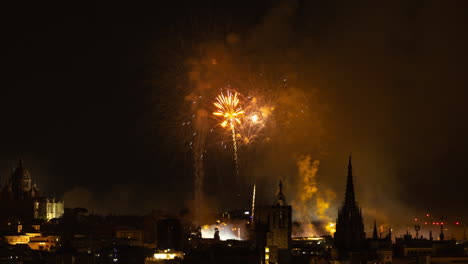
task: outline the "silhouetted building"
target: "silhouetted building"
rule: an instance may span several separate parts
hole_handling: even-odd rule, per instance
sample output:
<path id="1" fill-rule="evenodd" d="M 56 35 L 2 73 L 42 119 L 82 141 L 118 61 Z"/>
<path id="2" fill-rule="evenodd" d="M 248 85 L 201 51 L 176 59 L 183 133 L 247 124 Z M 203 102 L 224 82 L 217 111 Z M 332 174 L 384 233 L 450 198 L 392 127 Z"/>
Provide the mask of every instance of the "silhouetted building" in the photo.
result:
<path id="1" fill-rule="evenodd" d="M 374 225 L 373 234 L 372 238 L 367 239 L 367 262 L 378 263 L 383 263 L 387 264 L 392 263 L 393 259 L 393 250 L 390 229 L 388 234 L 383 238 L 378 236 L 377 229 L 377 224 L 374 220 Z"/>
<path id="2" fill-rule="evenodd" d="M 465 253 L 464 246 L 463 244 L 459 243 L 455 240 L 435 240 L 427 239 L 422 237 L 413 237 L 407 230 L 407 233 L 401 237 L 395 239 L 394 251 L 397 258 L 404 258 L 410 260 L 420 258 L 420 257 L 443 258 L 457 257 L 459 258 L 464 257 L 463 261 L 459 261 L 462 259 L 458 259 L 459 263 L 465 263 L 468 261 L 468 257 Z"/>
<path id="3" fill-rule="evenodd" d="M 372 237 L 373 240 L 377 240 L 379 238 L 378 236 L 377 229 L 376 220 L 374 220 L 373 236 Z"/>
<path id="4" fill-rule="evenodd" d="M 23 167 L 23 161 L 19 160 L 17 167 L 13 169 L 12 173 L 10 178 L 2 189 L 0 195 L 2 200 L 23 200 L 32 199 L 38 197 L 39 193 L 39 189 L 37 188 L 35 184 L 32 184 L 32 179 L 30 174 L 28 170 Z"/>
<path id="5" fill-rule="evenodd" d="M 25 221 L 33 219 L 37 219 L 48 220 L 61 217 L 64 212 L 64 205 L 63 201 L 56 201 L 56 199 L 51 197 L 40 197 L 39 189 L 37 188 L 36 184 L 33 184 L 32 178 L 28 170 L 23 165 L 23 161 L 19 160 L 17 167 L 13 169 L 11 176 L 0 191 L 0 210 L 3 216 L 1 220 L 21 220 Z"/>
<path id="6" fill-rule="evenodd" d="M 365 245 L 366 233 L 365 235 L 361 209 L 358 205 L 355 199 L 351 159 L 351 155 L 349 159 L 347 181 L 345 197 L 345 200 L 338 212 L 338 217 L 336 223 L 336 231 L 334 235 L 334 252 L 333 257 L 342 260 L 349 259 L 353 262 L 358 262 L 362 255 Z"/>
<path id="7" fill-rule="evenodd" d="M 156 243 L 157 249 L 166 250 L 166 249 L 177 250 L 181 250 L 182 244 L 182 227 L 180 221 L 177 219 L 161 219 L 157 222 Z M 200 235 L 201 237 L 201 230 Z"/>
<path id="8" fill-rule="evenodd" d="M 285 197 L 282 191 L 282 184 L 280 180 L 279 186 L 279 190 L 276 201 L 273 206 L 260 207 L 255 211 L 254 218 L 254 225 L 257 245 L 263 252 L 264 263 L 288 263 L 290 258 L 292 223 L 292 206 L 287 205 Z"/>

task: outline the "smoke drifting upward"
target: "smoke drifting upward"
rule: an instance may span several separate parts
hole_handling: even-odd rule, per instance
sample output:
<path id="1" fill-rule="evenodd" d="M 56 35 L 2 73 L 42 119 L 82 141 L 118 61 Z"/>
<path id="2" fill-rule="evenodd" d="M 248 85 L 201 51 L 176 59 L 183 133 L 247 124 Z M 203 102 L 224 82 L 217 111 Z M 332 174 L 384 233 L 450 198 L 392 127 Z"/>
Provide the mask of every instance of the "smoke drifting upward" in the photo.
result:
<path id="1" fill-rule="evenodd" d="M 307 237 L 333 234 L 334 230 L 334 224 L 329 209 L 336 195 L 333 191 L 329 189 L 323 190 L 319 188 L 317 181 L 317 174 L 320 162 L 317 160 L 312 161 L 311 157 L 309 155 L 305 155 L 298 158 L 297 164 L 298 168 L 297 180 L 294 193 L 296 194 L 293 198 L 291 202 L 294 209 L 293 214 L 293 220 L 298 223 L 293 231 L 293 236 L 300 237 Z"/>
<path id="2" fill-rule="evenodd" d="M 202 219 L 202 215 L 201 207 L 205 204 L 203 196 L 204 171 L 203 158 L 205 150 L 206 139 L 207 133 L 207 122 L 208 114 L 206 110 L 202 109 L 198 109 L 196 117 L 194 122 L 195 132 L 194 142 L 192 147 L 194 164 L 194 188 L 195 210 L 195 223 L 200 224 Z"/>
<path id="3" fill-rule="evenodd" d="M 98 200 L 116 200 L 115 211 L 130 212 L 162 208 L 177 211 L 192 201 L 203 199 L 204 208 L 215 208 L 213 200 L 220 209 L 249 206 L 252 182 L 257 184 L 257 205 L 271 205 L 278 180 L 283 178 L 287 200 L 294 199 L 299 189 L 298 156 L 310 155 L 310 168 L 319 159 L 319 173 L 315 175 L 317 192 L 308 201 L 317 220 L 322 215 L 336 218 L 334 207 L 344 199 L 347 156 L 353 152 L 356 198 L 363 210 L 366 229 L 371 230 L 374 221 L 389 228 L 412 228 L 416 217 L 429 213 L 436 218 L 445 217 L 452 223 L 459 220 L 464 224 L 468 216 L 466 197 L 468 153 L 468 117 L 466 103 L 468 95 L 468 36 L 466 32 L 468 1 L 417 1 L 259 0 L 183 1 L 151 1 L 154 6 L 126 3 L 122 5 L 95 5 L 96 9 L 77 10 L 70 16 L 40 5 L 45 13 L 33 9 L 20 7 L 5 20 L 13 21 L 8 42 L 6 90 L 1 104 L 3 117 L 2 151 L 7 161 L 21 153 L 41 157 L 40 167 L 30 166 L 42 193 L 58 197 L 68 189 L 65 206 L 84 206 L 109 211 L 112 204 L 101 204 Z M 259 136 L 239 138 L 239 173 L 244 185 L 249 185 L 241 193 L 248 201 L 233 202 L 232 196 L 234 171 L 231 139 L 222 129 L 211 131 L 212 103 L 220 88 L 228 86 L 247 97 L 256 98 L 260 108 L 265 101 L 268 107 L 258 112 L 269 117 Z M 130 196 L 134 202 L 127 207 L 124 189 L 134 189 Z M 338 194 L 335 200 L 327 197 L 327 188 Z M 123 190 L 108 188 L 114 184 L 121 184 Z M 9 175 L 5 164 L 3 179 Z M 82 185 L 85 190 L 71 188 Z"/>

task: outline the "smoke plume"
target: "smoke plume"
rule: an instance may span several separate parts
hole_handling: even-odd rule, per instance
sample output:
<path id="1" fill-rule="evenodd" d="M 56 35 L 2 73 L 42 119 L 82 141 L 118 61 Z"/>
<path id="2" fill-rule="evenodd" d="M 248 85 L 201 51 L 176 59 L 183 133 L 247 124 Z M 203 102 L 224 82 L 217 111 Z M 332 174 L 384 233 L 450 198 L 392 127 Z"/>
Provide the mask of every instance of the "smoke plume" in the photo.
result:
<path id="1" fill-rule="evenodd" d="M 320 164 L 319 160 L 312 160 L 311 156 L 305 155 L 298 158 L 297 162 L 298 172 L 298 178 L 295 189 L 295 195 L 291 203 L 293 207 L 293 220 L 298 223 L 293 231 L 293 236 L 304 237 L 308 237 L 328 234 L 333 233 L 334 225 L 329 210 L 332 202 L 334 202 L 335 194 L 332 190 L 328 189 L 320 190 L 317 181 L 317 174 Z"/>

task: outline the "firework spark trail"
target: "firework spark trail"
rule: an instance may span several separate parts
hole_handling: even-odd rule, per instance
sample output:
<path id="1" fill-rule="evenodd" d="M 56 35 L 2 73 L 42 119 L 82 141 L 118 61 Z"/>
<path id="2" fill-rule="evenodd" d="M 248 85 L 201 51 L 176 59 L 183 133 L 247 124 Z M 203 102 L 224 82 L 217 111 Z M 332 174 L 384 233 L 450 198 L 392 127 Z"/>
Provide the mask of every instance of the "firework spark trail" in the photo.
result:
<path id="1" fill-rule="evenodd" d="M 234 158 L 236 170 L 236 175 L 238 179 L 239 173 L 239 167 L 238 152 L 236 136 L 236 131 L 235 126 L 241 124 L 241 120 L 239 118 L 245 113 L 239 105 L 239 99 L 237 93 L 232 94 L 229 90 L 226 95 L 226 96 L 222 93 L 216 97 L 216 101 L 214 104 L 217 109 L 212 115 L 224 117 L 220 124 L 223 127 L 229 126 L 231 130 L 233 143 Z"/>
<path id="2" fill-rule="evenodd" d="M 194 157 L 194 172 L 195 180 L 194 184 L 195 190 L 195 219 L 197 223 L 200 223 L 202 217 L 201 213 L 201 208 L 203 205 L 203 191 L 204 173 L 203 158 L 204 150 L 206 142 L 207 126 L 206 122 L 207 120 L 207 112 L 202 109 L 198 109 L 196 119 L 194 124 L 196 129 L 193 147 L 192 149 Z"/>
<path id="3" fill-rule="evenodd" d="M 233 144 L 234 154 L 233 152 L 234 156 L 236 172 L 237 178 L 239 175 L 239 166 L 238 153 L 237 144 L 235 128 L 233 125 L 231 129 L 232 133 Z"/>
<path id="4" fill-rule="evenodd" d="M 255 206 L 256 190 L 256 184 L 254 184 L 253 187 L 252 201 L 251 212 L 251 216 L 253 222 L 254 220 L 255 210 Z"/>

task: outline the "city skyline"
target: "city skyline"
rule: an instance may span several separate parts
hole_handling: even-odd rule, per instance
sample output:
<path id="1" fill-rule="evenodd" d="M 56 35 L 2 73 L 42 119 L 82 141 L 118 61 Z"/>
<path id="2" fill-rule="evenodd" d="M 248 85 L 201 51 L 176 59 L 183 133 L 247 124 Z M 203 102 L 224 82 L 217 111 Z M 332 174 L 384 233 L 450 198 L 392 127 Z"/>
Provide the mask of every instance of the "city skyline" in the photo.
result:
<path id="1" fill-rule="evenodd" d="M 253 178 L 256 182 L 258 202 L 266 204 L 273 197 L 278 180 L 284 180 L 286 197 L 298 201 L 301 165 L 317 168 L 315 180 L 320 191 L 334 192 L 328 214 L 335 217 L 345 189 L 346 159 L 352 153 L 357 179 L 355 185 L 368 231 L 374 222 L 405 226 L 429 213 L 437 218 L 444 217 L 454 222 L 468 218 L 465 193 L 468 182 L 466 175 L 467 117 L 464 102 L 468 81 L 465 73 L 467 37 L 462 26 L 467 17 L 462 13 L 465 3 L 408 2 L 348 4 L 336 2 L 276 1 L 240 1 L 218 4 L 208 1 L 196 4 L 182 0 L 183 5 L 168 2 L 166 6 L 98 5 L 93 9 L 64 4 L 60 12 L 45 3 L 25 8 L 13 5 L 5 20 L 7 38 L 6 73 L 0 115 L 4 128 L 0 135 L 0 181 L 3 187 L 17 159 L 22 158 L 43 192 L 65 199 L 65 205 L 82 206 L 99 213 L 142 214 L 154 209 L 162 209 L 176 213 L 191 206 L 194 194 L 194 159 L 191 147 L 193 128 L 181 125 L 192 121 L 191 96 L 206 96 L 208 102 L 214 101 L 220 89 L 230 85 L 247 97 L 255 90 L 275 90 L 265 98 L 274 104 L 274 124 L 261 134 L 266 140 L 239 147 L 240 191 L 242 195 L 238 202 L 232 202 L 232 193 L 226 192 L 234 182 L 235 174 L 230 144 L 220 149 L 218 136 L 208 136 L 204 159 L 204 189 L 211 213 L 250 205 Z"/>

